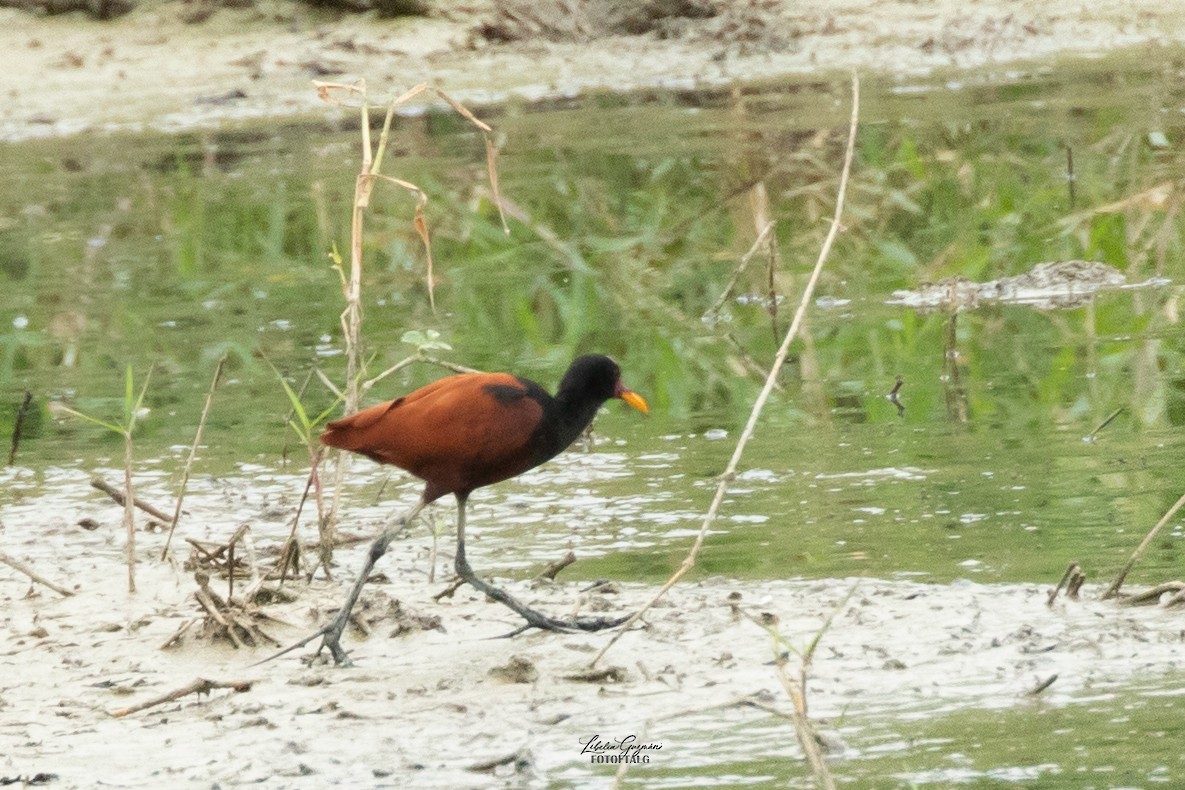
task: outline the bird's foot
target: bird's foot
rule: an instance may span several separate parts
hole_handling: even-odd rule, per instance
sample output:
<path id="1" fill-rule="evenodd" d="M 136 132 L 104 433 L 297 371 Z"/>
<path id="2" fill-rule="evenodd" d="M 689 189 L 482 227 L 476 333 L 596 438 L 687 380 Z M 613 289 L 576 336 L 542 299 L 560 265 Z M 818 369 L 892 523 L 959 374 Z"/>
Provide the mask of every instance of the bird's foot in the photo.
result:
<path id="1" fill-rule="evenodd" d="M 331 657 L 334 665 L 342 667 L 352 667 L 353 663 L 348 654 L 340 645 L 339 641 L 326 634 L 322 634 L 322 640 L 316 651 L 301 658 L 302 663 L 308 666 L 328 664 Z M 327 648 L 329 652 L 328 657 L 323 653 Z"/>
<path id="2" fill-rule="evenodd" d="M 314 653 L 304 659 L 305 663 L 310 665 L 316 661 L 322 660 L 322 652 L 328 648 L 335 665 L 345 667 L 354 666 L 346 651 L 342 648 L 340 642 L 348 617 L 342 617 L 343 611 L 333 621 L 318 632 L 323 638 L 315 653 Z"/>

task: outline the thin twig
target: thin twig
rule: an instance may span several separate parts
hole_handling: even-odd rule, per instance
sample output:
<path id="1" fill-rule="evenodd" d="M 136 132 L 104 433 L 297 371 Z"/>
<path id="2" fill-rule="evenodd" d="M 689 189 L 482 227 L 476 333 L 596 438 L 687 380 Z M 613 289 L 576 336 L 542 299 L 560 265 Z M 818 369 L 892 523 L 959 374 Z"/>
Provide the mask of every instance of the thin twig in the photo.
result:
<path id="1" fill-rule="evenodd" d="M 778 632 L 776 617 L 769 620 L 755 617 L 747 611 L 739 610 L 750 621 L 767 631 L 773 641 L 775 657 L 774 664 L 778 678 L 792 703 L 792 712 L 790 716 L 796 735 L 814 776 L 826 790 L 835 790 L 835 784 L 821 752 L 816 732 L 808 717 L 805 688 L 809 666 L 815 650 L 823 635 L 829 628 L 834 618 L 846 605 L 855 591 L 855 586 L 832 612 L 803 654 L 798 679 L 792 678 L 789 672 L 787 658 L 790 648 L 789 642 Z"/>
<path id="2" fill-rule="evenodd" d="M 180 516 L 192 465 L 196 455 L 212 402 L 213 396 L 221 377 L 223 369 L 228 357 L 228 352 L 224 352 L 219 359 L 207 395 L 190 451 L 182 470 L 182 474 L 174 512 L 161 556 L 161 561 L 167 558 L 169 546 Z"/>
<path id="3" fill-rule="evenodd" d="M 514 752 L 503 756 L 478 762 L 466 767 L 466 771 L 477 773 L 494 773 L 496 769 L 509 765 L 515 765 L 523 761 L 529 761 L 529 753 L 526 747 L 522 747 Z"/>
<path id="4" fill-rule="evenodd" d="M 381 380 L 415 362 L 425 362 L 439 366 L 458 374 L 480 372 L 476 369 L 471 368 L 424 354 L 421 350 L 417 353 L 401 360 L 374 377 L 362 383 L 360 390 L 363 395 Z"/>
<path id="5" fill-rule="evenodd" d="M 610 790 L 620 790 L 630 764 L 630 761 L 622 758 L 614 775 Z M 643 744 L 647 743 L 647 738 L 651 722 L 649 720 L 644 723 L 640 734 L 637 737 L 637 742 Z"/>
<path id="6" fill-rule="evenodd" d="M 723 337 L 734 349 L 739 356 L 740 363 L 752 373 L 757 378 L 764 381 L 768 373 L 747 351 L 733 333 L 727 331 L 723 333 Z M 784 387 L 779 383 L 775 383 L 775 389 L 779 392 L 784 392 Z"/>
<path id="7" fill-rule="evenodd" d="M 37 583 L 39 583 L 66 597 L 73 596 L 73 592 L 47 579 L 22 562 L 12 557 L 6 553 L 0 551 L 0 562 L 24 574 Z"/>
<path id="8" fill-rule="evenodd" d="M 248 530 L 249 525 L 245 523 L 238 527 L 226 545 L 226 552 L 227 558 L 226 562 L 228 583 L 227 601 L 232 600 L 233 594 L 235 571 L 235 547 L 238 542 Z"/>
<path id="9" fill-rule="evenodd" d="M 1115 410 L 1087 435 L 1086 439 L 1092 439 L 1101 431 L 1105 428 L 1121 414 L 1125 411 L 1126 407 L 1125 406 L 1121 406 Z"/>
<path id="10" fill-rule="evenodd" d="M 839 230 L 854 150 L 859 108 L 859 81 L 857 75 L 852 76 L 852 109 L 846 153 L 838 187 L 835 211 L 831 226 L 820 251 L 817 261 L 805 288 L 796 312 L 761 392 L 755 402 L 749 418 L 727 467 L 721 475 L 715 495 L 692 547 L 680 566 L 650 601 L 624 623 L 600 652 L 589 663 L 593 667 L 621 637 L 694 566 L 696 557 L 705 539 L 708 529 L 715 519 L 730 484 L 734 478 L 743 452 L 754 431 L 758 419 L 775 385 L 777 376 L 788 355 L 791 343 L 796 337 L 817 282 Z"/>
<path id="11" fill-rule="evenodd" d="M 1127 575 L 1135 564 L 1142 556 L 1147 547 L 1162 527 L 1171 520 L 1177 512 L 1185 503 L 1185 494 L 1183 494 L 1155 525 L 1136 549 L 1129 560 L 1104 594 L 1101 599 L 1106 600 L 1117 595 Z"/>
<path id="12" fill-rule="evenodd" d="M 1185 582 L 1177 581 L 1171 581 L 1162 583 L 1141 592 L 1125 596 L 1120 600 L 1120 604 L 1126 606 L 1146 606 L 1160 603 L 1162 597 L 1166 594 L 1176 595 L 1185 589 Z"/>
<path id="13" fill-rule="evenodd" d="M 659 716 L 650 721 L 682 720 L 691 716 L 695 716 L 741 706 L 754 707 L 788 720 L 792 718 L 791 714 L 777 708 L 773 705 L 758 699 L 756 695 L 737 696 L 732 699 L 699 707 L 679 710 Z"/>
<path id="14" fill-rule="evenodd" d="M 137 504 L 133 486 L 132 469 L 133 442 L 130 428 L 123 432 L 124 444 L 124 472 L 123 521 L 125 526 L 126 542 L 125 546 L 128 581 L 128 592 L 133 594 L 136 590 L 135 579 L 135 566 L 136 562 L 135 541 L 134 506 Z"/>
<path id="15" fill-rule="evenodd" d="M 458 589 L 466 583 L 463 579 L 457 578 L 441 591 L 432 596 L 435 601 L 440 601 L 446 598 L 450 598 L 451 599 Z"/>
<path id="16" fill-rule="evenodd" d="M 302 511 L 310 490 L 314 484 L 319 464 L 319 460 L 313 464 L 309 475 L 291 527 L 289 535 L 284 545 L 286 546 L 293 545 L 296 541 L 296 531 Z M 277 561 L 277 565 L 273 572 L 280 571 L 280 584 L 282 585 L 286 578 L 287 569 L 290 562 L 290 554 L 286 551 L 282 551 Z"/>
<path id="17" fill-rule="evenodd" d="M 704 315 L 709 318 L 713 317 L 721 311 L 736 285 L 741 275 L 749 263 L 765 242 L 776 226 L 776 222 L 770 220 L 760 232 L 748 250 L 741 258 L 735 268 L 732 276 L 717 300 Z"/>

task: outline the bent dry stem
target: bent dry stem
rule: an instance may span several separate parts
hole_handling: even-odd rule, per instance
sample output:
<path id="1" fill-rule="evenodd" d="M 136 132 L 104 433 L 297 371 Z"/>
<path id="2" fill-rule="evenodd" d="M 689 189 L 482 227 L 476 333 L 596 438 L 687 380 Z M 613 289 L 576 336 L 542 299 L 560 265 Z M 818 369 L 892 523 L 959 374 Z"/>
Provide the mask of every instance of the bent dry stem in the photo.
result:
<path id="1" fill-rule="evenodd" d="M 133 594 L 136 590 L 135 579 L 135 523 L 134 514 L 135 500 L 132 477 L 132 466 L 133 450 L 132 433 L 138 421 L 153 369 L 150 365 L 138 397 L 135 396 L 133 367 L 129 364 L 125 369 L 124 407 L 123 421 L 117 424 L 104 421 L 68 407 L 62 407 L 65 412 L 107 429 L 122 436 L 124 440 L 124 489 L 123 493 L 124 521 L 126 536 L 126 556 L 128 576 L 128 591 Z M 163 520 L 169 520 L 166 515 Z"/>
<path id="2" fill-rule="evenodd" d="M 859 115 L 859 80 L 857 74 L 852 75 L 852 109 L 844 161 L 838 187 L 834 217 L 794 316 L 762 389 L 753 406 L 749 418 L 727 467 L 720 477 L 716 492 L 691 549 L 677 570 L 643 608 L 632 616 L 592 660 L 589 666 L 595 666 L 631 626 L 635 623 L 677 583 L 694 565 L 696 556 L 702 546 L 709 528 L 714 521 L 730 484 L 736 475 L 736 471 L 745 448 L 753 433 L 764 406 L 776 384 L 777 377 L 804 320 L 806 310 L 839 230 L 851 168 Z"/>

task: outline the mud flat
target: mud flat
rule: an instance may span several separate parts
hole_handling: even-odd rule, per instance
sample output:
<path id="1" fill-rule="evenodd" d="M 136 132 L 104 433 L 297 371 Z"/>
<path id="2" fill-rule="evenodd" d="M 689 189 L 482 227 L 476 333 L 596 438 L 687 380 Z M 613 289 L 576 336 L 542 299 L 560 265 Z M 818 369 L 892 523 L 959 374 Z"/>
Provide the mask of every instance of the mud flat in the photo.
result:
<path id="1" fill-rule="evenodd" d="M 143 2 L 128 16 L 106 23 L 74 15 L 44 18 L 0 8 L 0 71 L 5 101 L 0 111 L 0 138 L 19 139 L 101 129 L 173 129 L 206 127 L 253 118 L 326 113 L 310 86 L 312 79 L 350 81 L 365 77 L 375 97 L 393 96 L 425 80 L 474 103 L 571 95 L 592 89 L 626 90 L 651 86 L 688 87 L 781 77 L 796 79 L 858 69 L 862 73 L 904 78 L 949 68 L 1003 68 L 1061 56 L 1098 55 L 1121 48 L 1178 46 L 1185 38 L 1185 6 L 1144 0 L 1084 3 L 1073 0 L 1033 2 L 935 0 L 923 4 L 893 0 L 866 0 L 838 5 L 824 0 L 785 3 L 730 2 L 718 18 L 682 26 L 678 35 L 663 39 L 653 34 L 558 41 L 537 38 L 494 44 L 480 34 L 481 25 L 495 17 L 494 2 L 439 3 L 449 9 L 426 19 L 380 20 L 370 16 L 332 16 L 287 3 L 262 0 L 249 8 L 218 8 L 199 22 L 183 22 L 189 11 L 177 2 Z"/>
<path id="2" fill-rule="evenodd" d="M 433 600 L 445 582 L 425 582 L 427 539 L 421 531 L 394 545 L 360 604 L 372 634 L 348 633 L 355 667 L 307 666 L 294 654 L 253 667 L 270 649 L 235 649 L 227 642 L 198 638 L 196 623 L 176 647 L 161 649 L 184 623 L 199 616 L 192 573 L 156 560 L 160 539 L 143 538 L 137 595 L 128 596 L 117 529 L 83 532 L 63 517 L 43 519 L 62 500 L 49 497 L 5 509 L 4 548 L 77 593 L 64 598 L 1 566 L 0 777 L 56 775 L 52 787 L 139 786 L 341 786 L 498 787 L 510 777 L 595 786 L 619 770 L 584 751 L 591 737 L 660 745 L 628 770 L 676 772 L 761 758 L 800 759 L 790 722 L 778 715 L 791 705 L 774 674 L 772 641 L 765 631 L 735 611 L 773 615 L 790 643 L 804 648 L 839 607 L 814 659 L 806 689 L 812 717 L 833 743 L 837 769 L 868 748 L 867 728 L 971 709 L 1000 709 L 1032 704 L 1031 691 L 1056 674 L 1056 681 L 1040 694 L 1044 705 L 1100 696 L 1142 680 L 1182 670 L 1180 613 L 1155 607 L 1128 609 L 1090 599 L 1046 604 L 1047 590 L 1038 585 L 982 584 L 961 580 L 945 585 L 874 579 L 751 581 L 712 578 L 679 586 L 593 668 L 589 666 L 608 634 L 529 634 L 497 639 L 519 625 L 512 613 L 462 587 L 452 598 Z M 324 623 L 365 547 L 339 551 L 339 580 L 292 585 L 296 601 L 266 608 L 279 621 L 263 628 L 286 644 Z M 561 574 L 558 584 L 502 579 L 513 594 L 545 610 L 630 612 L 651 597 L 653 586 L 615 583 L 609 592 L 586 594 Z M 246 691 L 218 688 L 115 717 L 199 680 L 249 684 Z M 193 512 L 216 516 L 214 497 L 193 496 Z M 29 530 L 27 521 L 41 512 L 42 530 Z M 211 588 L 225 592 L 226 580 L 213 579 Z"/>

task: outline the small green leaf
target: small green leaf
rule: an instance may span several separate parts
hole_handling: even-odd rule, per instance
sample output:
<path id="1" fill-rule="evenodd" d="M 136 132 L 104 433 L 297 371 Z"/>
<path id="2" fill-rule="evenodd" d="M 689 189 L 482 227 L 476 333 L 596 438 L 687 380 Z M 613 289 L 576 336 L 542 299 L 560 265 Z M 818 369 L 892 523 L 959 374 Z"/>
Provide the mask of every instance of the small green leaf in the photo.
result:
<path id="1" fill-rule="evenodd" d="M 109 423 L 68 407 L 62 406 L 62 410 L 72 415 L 92 423 L 98 425 L 118 434 L 125 434 L 125 430 L 120 426 Z"/>
<path id="2" fill-rule="evenodd" d="M 307 413 L 297 394 L 281 375 L 280 381 L 289 399 L 293 409 L 305 429 L 304 435 L 306 436 L 310 433 L 311 425 Z"/>
<path id="3" fill-rule="evenodd" d="M 426 340 L 424 333 L 419 330 L 409 330 L 404 332 L 401 338 L 401 342 L 410 345 L 417 347 L 421 346 Z"/>
<path id="4" fill-rule="evenodd" d="M 288 424 L 297 435 L 307 444 L 309 443 L 311 434 L 308 430 L 304 430 L 295 420 L 289 420 Z"/>
<path id="5" fill-rule="evenodd" d="M 401 337 L 401 342 L 416 347 L 418 351 L 431 350 L 452 350 L 451 346 L 440 339 L 440 331 L 430 329 L 428 330 L 408 330 Z"/>

